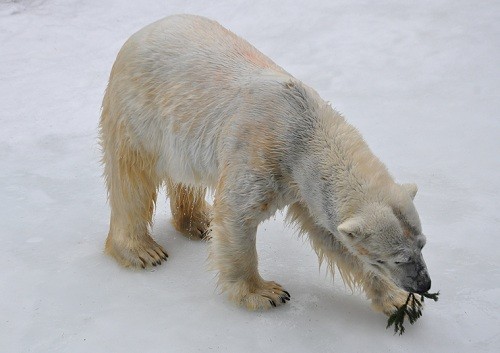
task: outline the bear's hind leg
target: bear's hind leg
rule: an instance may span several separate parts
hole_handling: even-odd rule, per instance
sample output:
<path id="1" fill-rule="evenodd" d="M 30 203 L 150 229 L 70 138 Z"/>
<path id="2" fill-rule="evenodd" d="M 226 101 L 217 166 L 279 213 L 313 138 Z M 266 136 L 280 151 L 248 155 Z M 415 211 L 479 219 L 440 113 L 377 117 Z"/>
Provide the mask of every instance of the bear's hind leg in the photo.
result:
<path id="1" fill-rule="evenodd" d="M 155 266 L 166 260 L 168 256 L 164 249 L 154 241 L 150 235 L 150 228 L 154 211 L 158 186 L 160 182 L 155 173 L 155 159 L 144 153 L 126 146 L 116 146 L 112 144 L 110 149 L 104 142 L 103 146 L 104 154 L 105 174 L 111 211 L 110 229 L 106 242 L 105 251 L 125 267 L 140 267 Z"/>
<path id="2" fill-rule="evenodd" d="M 170 200 L 170 206 L 173 218 L 172 222 L 176 230 L 190 238 L 197 239 L 202 239 L 208 237 L 210 223 L 211 209 L 210 205 L 205 201 L 206 188 L 194 186 L 188 186 L 181 183 L 175 183 L 169 178 L 166 183 L 167 190 L 167 194 Z"/>

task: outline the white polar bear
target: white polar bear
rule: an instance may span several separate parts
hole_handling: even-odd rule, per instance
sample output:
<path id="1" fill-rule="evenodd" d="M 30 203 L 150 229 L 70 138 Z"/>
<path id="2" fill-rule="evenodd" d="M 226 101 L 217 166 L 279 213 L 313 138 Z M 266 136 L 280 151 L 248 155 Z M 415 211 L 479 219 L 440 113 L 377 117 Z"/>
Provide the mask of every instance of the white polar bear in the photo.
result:
<path id="1" fill-rule="evenodd" d="M 361 285 L 375 308 L 389 314 L 406 299 L 406 291 L 422 293 L 429 289 L 430 281 L 421 252 L 425 239 L 412 199 L 417 186 L 396 184 L 383 164 L 374 156 L 358 132 L 310 88 L 293 77 L 244 40 L 209 19 L 190 15 L 176 15 L 156 22 L 135 33 L 122 47 L 114 64 L 104 99 L 100 127 L 103 160 L 111 210 L 110 229 L 105 250 L 124 266 L 143 267 L 159 264 L 168 257 L 165 250 L 152 239 L 149 232 L 159 185 L 166 184 L 175 228 L 189 236 L 204 237 L 210 229 L 210 262 L 218 272 L 219 284 L 232 300 L 251 309 L 263 309 L 285 303 L 291 297 L 278 283 L 264 280 L 259 274 L 255 241 L 257 225 L 288 205 L 288 220 L 298 224 L 302 232 L 308 235 L 319 258 L 327 261 L 333 271 L 336 266 L 348 285 Z M 207 187 L 216 191 L 213 208 L 204 201 Z"/>

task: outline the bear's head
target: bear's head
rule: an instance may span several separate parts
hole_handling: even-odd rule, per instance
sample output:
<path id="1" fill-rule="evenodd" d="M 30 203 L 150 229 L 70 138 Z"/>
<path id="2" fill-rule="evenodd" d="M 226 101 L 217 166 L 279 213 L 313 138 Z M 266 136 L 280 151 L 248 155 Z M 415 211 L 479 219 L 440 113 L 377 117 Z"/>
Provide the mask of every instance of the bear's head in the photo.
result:
<path id="1" fill-rule="evenodd" d="M 416 185 L 412 184 L 397 185 L 398 189 L 388 202 L 368 202 L 357 211 L 354 215 L 343 222 L 337 228 L 341 242 L 362 261 L 366 269 L 390 279 L 399 287 L 409 292 L 418 293 L 428 292 L 432 284 L 421 252 L 426 242 L 426 238 L 423 234 L 418 214 L 413 204 L 413 199 L 417 191 Z"/>

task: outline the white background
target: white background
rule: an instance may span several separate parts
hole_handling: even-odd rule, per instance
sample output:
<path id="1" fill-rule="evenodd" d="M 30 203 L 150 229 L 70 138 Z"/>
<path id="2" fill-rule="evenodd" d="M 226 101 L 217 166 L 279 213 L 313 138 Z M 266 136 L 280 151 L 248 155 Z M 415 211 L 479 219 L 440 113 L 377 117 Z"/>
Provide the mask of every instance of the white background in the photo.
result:
<path id="1" fill-rule="evenodd" d="M 0 278 L 0 352 L 424 352 L 500 352 L 500 236 L 499 232 L 500 146 L 500 4 L 496 1 L 185 1 L 23 0 L 12 2 L 0 0 Z M 433 291 L 441 290 L 440 302 L 429 302 L 422 318 L 401 337 L 385 329 L 386 317 L 372 311 L 362 293 L 350 294 L 337 275 L 334 282 L 323 267 L 319 272 L 317 259 L 308 242 L 283 225 L 281 213 L 259 227 L 258 244 L 261 274 L 284 285 L 293 297 L 288 305 L 266 312 L 250 312 L 236 307 L 215 289 L 214 273 L 206 270 L 207 243 L 189 241 L 173 230 L 164 193 L 160 193 L 153 234 L 171 255 L 167 263 L 153 270 L 135 271 L 124 269 L 102 253 L 110 216 L 101 171 L 97 132 L 101 100 L 114 58 L 123 42 L 135 31 L 159 18 L 176 13 L 193 13 L 211 17 L 246 39 L 302 81 L 315 88 L 356 126 L 399 182 L 416 182 L 420 189 L 415 200 L 428 240 L 424 253 L 433 281 Z"/>

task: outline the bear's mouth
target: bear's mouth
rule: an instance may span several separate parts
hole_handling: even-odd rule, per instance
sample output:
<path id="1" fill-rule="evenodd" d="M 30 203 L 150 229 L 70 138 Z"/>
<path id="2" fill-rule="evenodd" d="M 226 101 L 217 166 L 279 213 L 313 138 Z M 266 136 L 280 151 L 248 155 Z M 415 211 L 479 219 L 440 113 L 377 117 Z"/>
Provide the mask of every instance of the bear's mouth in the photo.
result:
<path id="1" fill-rule="evenodd" d="M 412 293 L 422 294 L 425 293 L 429 291 L 431 287 L 431 280 L 429 276 L 428 275 L 426 276 L 421 276 L 416 279 L 412 278 L 412 285 L 404 285 L 403 288 L 405 290 Z"/>
<path id="2" fill-rule="evenodd" d="M 408 292 L 412 293 L 421 294 L 429 291 L 431 287 L 431 280 L 426 268 L 425 265 L 421 265 L 412 264 L 411 268 L 409 263 L 399 267 L 402 271 L 398 274 L 393 274 L 393 273 L 389 276 L 396 286 Z"/>

